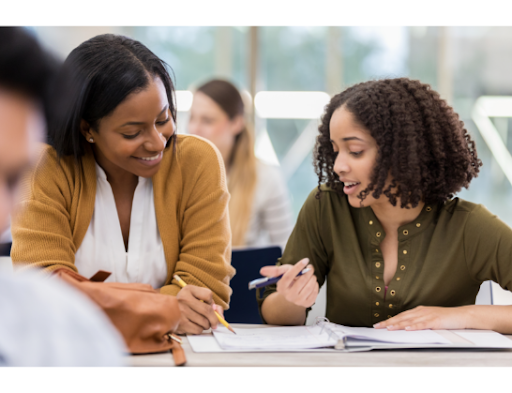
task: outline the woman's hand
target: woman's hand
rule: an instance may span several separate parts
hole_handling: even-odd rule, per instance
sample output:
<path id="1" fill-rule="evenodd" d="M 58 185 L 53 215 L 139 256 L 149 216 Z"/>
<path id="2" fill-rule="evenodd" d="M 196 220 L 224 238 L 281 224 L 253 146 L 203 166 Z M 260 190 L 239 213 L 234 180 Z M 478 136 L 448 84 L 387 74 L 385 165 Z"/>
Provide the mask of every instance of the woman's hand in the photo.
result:
<path id="1" fill-rule="evenodd" d="M 463 329 L 467 328 L 467 307 L 433 307 L 419 306 L 415 308 L 401 313 L 387 320 L 374 325 L 375 328 L 386 328 L 389 330 L 412 330 L 435 329 Z"/>
<path id="2" fill-rule="evenodd" d="M 293 304 L 307 308 L 312 306 L 315 302 L 319 291 L 319 286 L 315 275 L 314 274 L 314 269 L 312 265 L 307 266 L 310 270 L 306 273 L 298 277 L 296 276 L 308 265 L 309 259 L 305 258 L 294 265 L 287 264 L 279 266 L 266 266 L 260 269 L 260 274 L 269 277 L 283 276 L 277 283 L 277 292 L 289 302 Z"/>
<path id="3" fill-rule="evenodd" d="M 213 303 L 213 295 L 210 289 L 200 287 L 192 285 L 188 285 L 181 289 L 177 296 L 178 301 L 181 314 L 180 323 L 176 333 L 181 334 L 200 334 L 204 330 L 211 328 L 216 329 L 218 320 L 214 312 L 214 307 L 217 312 L 219 307 Z"/>

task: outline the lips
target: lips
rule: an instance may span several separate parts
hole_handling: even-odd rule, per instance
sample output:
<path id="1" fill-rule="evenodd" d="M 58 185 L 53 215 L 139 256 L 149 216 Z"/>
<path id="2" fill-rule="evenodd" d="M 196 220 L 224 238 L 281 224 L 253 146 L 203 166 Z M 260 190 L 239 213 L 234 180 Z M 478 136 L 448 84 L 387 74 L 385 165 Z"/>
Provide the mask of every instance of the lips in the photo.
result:
<path id="1" fill-rule="evenodd" d="M 163 156 L 163 151 L 153 156 L 145 157 L 132 157 L 135 159 L 140 163 L 146 166 L 153 166 L 158 164 L 161 160 Z"/>
<path id="2" fill-rule="evenodd" d="M 142 160 L 148 161 L 152 161 L 158 159 L 160 157 L 160 153 L 158 153 L 158 154 L 152 157 L 136 157 Z"/>
<path id="3" fill-rule="evenodd" d="M 343 190 L 346 195 L 349 195 L 355 192 L 358 187 L 361 183 L 359 182 L 348 181 L 344 181 L 344 188 Z"/>

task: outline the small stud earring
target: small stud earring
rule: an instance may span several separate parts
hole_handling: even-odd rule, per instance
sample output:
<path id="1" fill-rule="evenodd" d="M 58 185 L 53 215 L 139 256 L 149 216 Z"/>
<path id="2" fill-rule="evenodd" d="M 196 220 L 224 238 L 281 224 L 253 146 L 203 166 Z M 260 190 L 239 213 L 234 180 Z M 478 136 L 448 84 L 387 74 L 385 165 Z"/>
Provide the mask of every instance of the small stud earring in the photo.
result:
<path id="1" fill-rule="evenodd" d="M 93 138 L 89 138 L 89 142 L 92 143 L 94 142 Z"/>

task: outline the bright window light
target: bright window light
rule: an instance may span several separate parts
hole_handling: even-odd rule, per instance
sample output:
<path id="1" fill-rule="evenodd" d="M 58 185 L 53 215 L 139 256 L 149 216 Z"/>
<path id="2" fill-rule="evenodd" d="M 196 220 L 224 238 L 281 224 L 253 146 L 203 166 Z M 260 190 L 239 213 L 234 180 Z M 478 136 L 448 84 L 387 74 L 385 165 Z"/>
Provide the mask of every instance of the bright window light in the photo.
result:
<path id="1" fill-rule="evenodd" d="M 192 104 L 193 96 L 192 92 L 186 90 L 184 91 L 177 90 L 179 91 L 176 91 L 177 109 L 180 112 L 186 112 L 190 110 Z"/>
<path id="2" fill-rule="evenodd" d="M 489 117 L 512 117 L 512 97 L 504 96 L 500 97 L 496 96 L 482 96 L 476 102 L 472 111 L 472 118 L 485 141 L 490 149 L 494 157 L 509 181 L 512 185 L 512 157 L 498 131 Z"/>
<path id="3" fill-rule="evenodd" d="M 508 96 L 482 96 L 476 102 L 475 106 L 478 105 L 485 113 L 489 117 L 512 117 L 512 97 Z"/>
<path id="4" fill-rule="evenodd" d="M 326 92 L 274 91 L 263 91 L 256 94 L 254 102 L 258 116 L 262 118 L 276 118 L 305 119 L 311 119 L 320 118 L 323 113 L 325 107 L 330 100 L 330 96 Z"/>

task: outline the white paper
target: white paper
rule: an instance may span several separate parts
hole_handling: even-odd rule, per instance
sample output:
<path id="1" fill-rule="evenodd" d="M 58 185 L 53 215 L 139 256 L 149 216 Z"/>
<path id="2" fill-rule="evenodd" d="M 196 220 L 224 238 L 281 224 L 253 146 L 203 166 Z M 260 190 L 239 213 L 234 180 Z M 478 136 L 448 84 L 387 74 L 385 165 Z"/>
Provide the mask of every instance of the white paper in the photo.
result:
<path id="1" fill-rule="evenodd" d="M 235 329 L 236 335 L 225 328 L 220 327 L 212 331 L 220 347 L 224 349 L 302 349 L 328 347 L 332 347 L 337 343 L 338 338 L 334 336 L 329 337 L 325 329 L 322 333 L 322 328 L 318 326 L 294 326 L 290 327 L 263 328 L 245 329 Z"/>
<path id="2" fill-rule="evenodd" d="M 198 335 L 187 335 L 188 341 L 193 351 L 197 353 L 211 353 L 228 352 L 230 353 L 235 352 L 239 353 L 256 352 L 333 352 L 337 351 L 333 347 L 325 348 L 299 349 L 276 349 L 272 348 L 262 349 L 224 349 L 220 347 L 216 339 L 210 332 L 206 334 Z"/>
<path id="3" fill-rule="evenodd" d="M 475 331 L 468 330 L 466 331 L 457 331 L 456 334 L 464 338 L 473 343 L 478 347 L 485 348 L 512 348 L 512 340 L 498 333 L 490 331 L 489 332 Z"/>
<path id="4" fill-rule="evenodd" d="M 386 329 L 379 329 L 360 327 L 349 327 L 331 324 L 331 329 L 340 336 L 348 336 L 352 339 L 351 343 L 358 339 L 366 341 L 374 341 L 382 343 L 405 344 L 453 344 L 449 340 L 431 330 L 408 331 L 402 330 L 389 331 Z"/>

